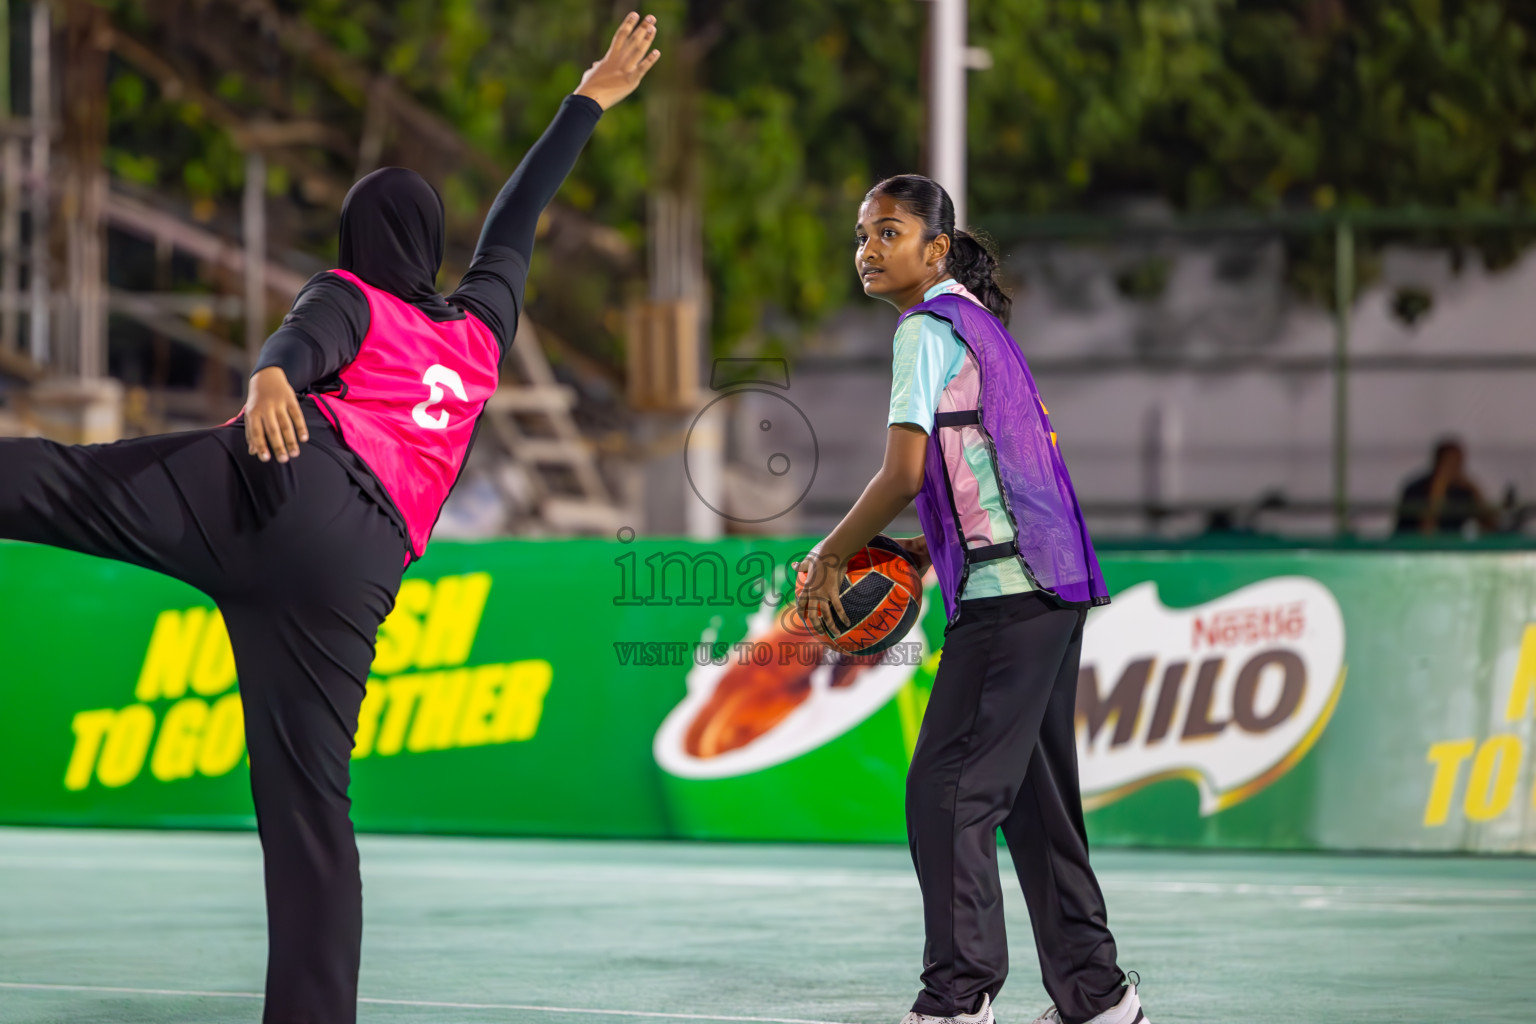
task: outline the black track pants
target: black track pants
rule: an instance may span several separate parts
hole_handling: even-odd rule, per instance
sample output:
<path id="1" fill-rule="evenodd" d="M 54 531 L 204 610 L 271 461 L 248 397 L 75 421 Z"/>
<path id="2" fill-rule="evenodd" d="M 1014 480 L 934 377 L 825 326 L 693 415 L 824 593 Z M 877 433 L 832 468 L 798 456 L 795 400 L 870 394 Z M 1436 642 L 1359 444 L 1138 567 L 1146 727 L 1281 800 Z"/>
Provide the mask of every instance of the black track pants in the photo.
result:
<path id="1" fill-rule="evenodd" d="M 995 999 L 1007 975 L 1008 962 L 995 833 L 1003 829 L 1029 910 L 1045 987 L 1066 1022 L 1076 1024 L 1116 1005 L 1124 989 L 1102 895 L 1090 865 L 1078 782 L 1074 728 L 1075 700 L 1085 612 L 1057 608 L 1045 596 L 1031 593 L 963 601 L 959 618 L 949 630 L 908 775 L 906 805 L 909 841 L 922 892 L 926 935 L 922 992 L 912 1008 L 942 1017 L 976 1010 L 985 992 Z"/>
<path id="2" fill-rule="evenodd" d="M 268 1024 L 346 1024 L 355 1020 L 361 928 L 361 885 L 347 793 L 352 743 L 378 626 L 393 606 L 405 555 L 402 535 L 380 507 L 365 496 L 337 461 L 311 446 L 289 464 L 263 463 L 245 453 L 242 427 L 232 426 L 90 446 L 65 446 L 37 439 L 0 439 L 0 535 L 120 560 L 174 576 L 203 591 L 221 607 L 232 641 L 244 711 L 254 800 L 265 863 L 269 950 L 264 1021 Z"/>

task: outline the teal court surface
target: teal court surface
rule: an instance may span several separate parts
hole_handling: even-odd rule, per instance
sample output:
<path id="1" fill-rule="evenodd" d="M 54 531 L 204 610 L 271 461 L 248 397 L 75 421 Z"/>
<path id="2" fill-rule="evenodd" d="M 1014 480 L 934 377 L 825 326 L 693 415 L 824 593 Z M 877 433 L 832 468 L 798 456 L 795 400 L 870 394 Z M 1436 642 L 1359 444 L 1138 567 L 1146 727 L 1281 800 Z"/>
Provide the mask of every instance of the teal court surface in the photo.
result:
<path id="1" fill-rule="evenodd" d="M 361 982 L 363 1022 L 702 1022 L 897 1024 L 914 994 L 922 947 L 918 895 L 905 848 L 893 847 L 776 846 L 363 836 L 366 930 Z M 1124 966 L 1139 971 L 1151 1022 L 1527 1022 L 1533 1019 L 1531 955 L 1536 948 L 1536 860 L 1150 852 L 1105 849 L 1095 852 Z M 0 1023 L 256 1022 L 264 952 L 260 862 L 254 834 L 0 829 Z M 1023 901 L 1010 885 L 1007 906 L 1014 972 L 996 1007 L 1000 1024 L 1028 1024 L 1045 1006 Z"/>

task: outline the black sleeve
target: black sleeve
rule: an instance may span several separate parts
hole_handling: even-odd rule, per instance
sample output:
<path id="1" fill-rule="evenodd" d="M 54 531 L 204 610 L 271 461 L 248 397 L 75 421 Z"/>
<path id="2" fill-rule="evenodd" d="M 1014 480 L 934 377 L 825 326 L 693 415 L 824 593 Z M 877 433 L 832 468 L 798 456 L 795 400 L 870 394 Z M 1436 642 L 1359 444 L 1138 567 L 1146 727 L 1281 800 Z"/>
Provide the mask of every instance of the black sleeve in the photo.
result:
<path id="1" fill-rule="evenodd" d="M 312 277 L 300 291 L 282 324 L 263 344 L 256 370 L 277 366 L 283 369 L 291 386 L 297 391 L 309 390 L 330 378 L 355 359 L 369 328 L 369 306 L 363 292 L 348 280 L 328 272 L 322 272 Z"/>
<path id="2" fill-rule="evenodd" d="M 603 112 L 601 105 L 590 99 L 572 94 L 566 97 L 549 127 L 521 161 L 492 204 L 469 269 L 448 301 L 477 316 L 492 331 L 504 351 L 515 333 L 539 217 L 566 178 Z"/>

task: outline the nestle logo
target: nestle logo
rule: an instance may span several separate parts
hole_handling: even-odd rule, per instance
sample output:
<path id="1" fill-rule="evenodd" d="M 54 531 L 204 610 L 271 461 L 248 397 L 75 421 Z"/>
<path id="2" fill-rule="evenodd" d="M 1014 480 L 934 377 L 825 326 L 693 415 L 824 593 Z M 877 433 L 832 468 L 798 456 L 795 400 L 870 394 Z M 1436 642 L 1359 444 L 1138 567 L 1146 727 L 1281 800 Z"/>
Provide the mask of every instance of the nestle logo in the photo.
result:
<path id="1" fill-rule="evenodd" d="M 1304 603 L 1298 602 L 1265 607 L 1232 609 L 1193 618 L 1192 649 L 1237 647 L 1298 640 L 1305 632 L 1306 620 Z"/>

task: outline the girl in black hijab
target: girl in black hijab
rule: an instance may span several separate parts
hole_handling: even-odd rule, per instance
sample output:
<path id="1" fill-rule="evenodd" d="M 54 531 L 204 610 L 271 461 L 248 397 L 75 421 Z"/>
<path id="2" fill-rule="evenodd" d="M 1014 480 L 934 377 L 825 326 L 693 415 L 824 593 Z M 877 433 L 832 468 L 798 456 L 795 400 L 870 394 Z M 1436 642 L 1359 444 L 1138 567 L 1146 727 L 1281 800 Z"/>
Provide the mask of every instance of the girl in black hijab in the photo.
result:
<path id="1" fill-rule="evenodd" d="M 570 170 L 603 110 L 630 94 L 657 59 L 654 18 L 630 15 L 498 195 L 459 289 L 445 298 L 434 289 L 445 243 L 442 199 L 421 176 L 401 168 L 383 168 L 358 181 L 346 198 L 341 217 L 340 270 L 317 275 L 304 286 L 283 324 L 265 343 L 242 416 L 221 427 L 99 445 L 67 446 L 34 438 L 0 440 L 0 537 L 47 544 L 140 565 L 181 579 L 212 597 L 223 613 L 236 658 L 266 882 L 269 946 L 265 1024 L 345 1024 L 355 1020 L 361 932 L 361 888 L 348 794 L 350 752 L 378 627 L 393 605 L 405 563 L 421 553 L 412 531 L 429 528 L 459 466 L 439 464 L 445 451 L 461 462 L 485 393 L 494 388 L 496 363 L 515 332 L 538 217 Z M 373 329 L 379 316 L 429 346 L 464 338 L 477 343 L 479 363 L 456 370 L 388 365 L 389 339 Z M 427 393 L 414 407 L 383 392 L 368 401 L 353 401 L 359 374 L 376 381 L 395 376 Z M 442 486 L 424 499 L 406 470 L 420 465 L 438 473 Z M 412 437 L 437 445 L 425 463 L 410 447 Z M 453 435 L 448 408 L 471 412 Z"/>

